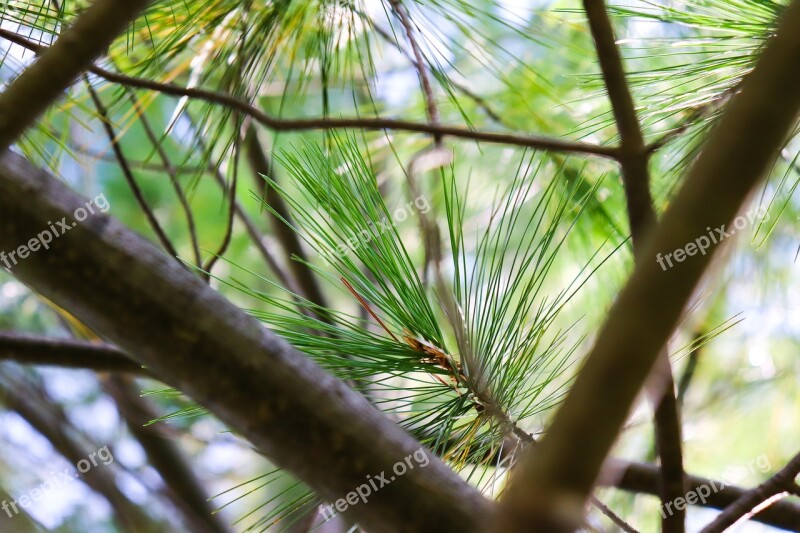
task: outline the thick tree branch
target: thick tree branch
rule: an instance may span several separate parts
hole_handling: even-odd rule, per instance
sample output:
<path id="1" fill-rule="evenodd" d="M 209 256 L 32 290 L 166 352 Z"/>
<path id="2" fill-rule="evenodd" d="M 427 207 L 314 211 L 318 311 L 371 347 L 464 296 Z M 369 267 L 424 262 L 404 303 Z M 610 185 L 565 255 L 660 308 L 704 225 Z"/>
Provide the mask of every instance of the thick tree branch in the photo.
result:
<path id="1" fill-rule="evenodd" d="M 367 401 L 233 305 L 147 242 L 111 217 L 97 213 L 13 268 L 13 275 L 68 310 L 89 327 L 133 355 L 163 381 L 184 391 L 245 437 L 280 466 L 287 469 L 329 501 L 335 501 L 364 483 L 367 476 L 391 471 L 394 464 L 420 448 L 420 444 L 386 418 Z M 349 506 L 345 514 L 368 529 L 379 531 L 478 531 L 491 516 L 491 504 L 433 456 L 427 467 L 413 469 L 369 497 L 369 502 Z M 63 184 L 8 151 L 0 159 L 0 249 L 10 250 L 29 240 L 36 228 L 46 228 L 46 221 L 70 218 L 86 202 Z"/>
<path id="2" fill-rule="evenodd" d="M 800 473 L 800 453 L 798 453 L 783 469 L 755 488 L 742 495 L 727 507 L 708 525 L 700 533 L 720 533 L 740 521 L 749 519 L 761 511 L 760 506 L 775 496 L 785 492 L 793 492 L 796 486 L 795 479 Z M 795 526 L 799 525 L 796 521 Z"/>
<path id="3" fill-rule="evenodd" d="M 616 301 L 583 368 L 542 443 L 522 464 L 505 495 L 504 512 L 499 514 L 498 530 L 509 531 L 523 527 L 553 531 L 571 531 L 581 524 L 582 511 L 604 461 L 640 389 L 678 320 L 684 307 L 709 264 L 715 249 L 705 255 L 695 255 L 665 271 L 656 262 L 657 254 L 671 253 L 723 224 L 730 224 L 769 167 L 796 121 L 800 105 L 800 72 L 791 67 L 800 61 L 800 2 L 795 1 L 786 8 L 778 31 L 766 47 L 757 64 L 710 135 L 707 145 L 689 172 L 682 187 L 644 249 L 630 279 Z"/>
<path id="4" fill-rule="evenodd" d="M 150 0 L 95 0 L 70 26 L 66 28 L 53 45 L 7 87 L 0 97 L 0 150 L 7 148 L 84 72 L 89 68 L 94 60 L 104 52 L 113 41 L 141 12 Z"/>
<path id="5" fill-rule="evenodd" d="M 26 365 L 53 366 L 76 369 L 87 369 L 103 372 L 114 372 L 146 375 L 147 373 L 141 366 L 116 347 L 108 344 L 99 344 L 83 341 L 34 336 L 22 335 L 11 333 L 0 333 L 0 360 L 13 361 Z"/>
<path id="6" fill-rule="evenodd" d="M 266 127 L 275 131 L 301 131 L 343 129 L 392 130 L 430 134 L 436 136 L 447 136 L 478 141 L 528 147 L 557 152 L 571 152 L 595 155 L 608 158 L 617 158 L 618 148 L 601 146 L 586 143 L 566 141 L 530 135 L 472 130 L 454 126 L 420 123 L 394 119 L 380 118 L 328 118 L 284 119 L 273 117 L 246 102 L 226 94 L 209 90 L 185 87 L 174 84 L 157 82 L 128 76 L 107 70 L 97 66 L 87 66 L 88 71 L 107 80 L 124 86 L 144 89 L 163 93 L 171 96 L 192 98 L 224 106 L 248 116 Z M 5 29 L 0 29 L 0 36 L 19 45 L 39 53 L 47 48 Z"/>

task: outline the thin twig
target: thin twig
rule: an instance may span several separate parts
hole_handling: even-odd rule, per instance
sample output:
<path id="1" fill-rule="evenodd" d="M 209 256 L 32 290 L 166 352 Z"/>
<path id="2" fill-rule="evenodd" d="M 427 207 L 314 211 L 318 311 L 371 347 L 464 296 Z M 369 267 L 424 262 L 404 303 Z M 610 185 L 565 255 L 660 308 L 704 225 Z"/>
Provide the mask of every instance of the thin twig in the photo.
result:
<path id="1" fill-rule="evenodd" d="M 600 500 L 596 496 L 591 496 L 591 503 L 608 517 L 619 527 L 624 531 L 631 533 L 638 533 L 638 531 L 615 513 Z"/>
<path id="2" fill-rule="evenodd" d="M 190 205 L 181 187 L 176 169 L 172 164 L 161 142 L 150 124 L 146 116 L 145 111 L 134 90 L 130 88 L 126 88 L 126 90 L 142 125 L 146 135 L 153 145 L 156 150 L 178 198 L 185 216 L 192 246 L 196 266 L 202 265 L 202 261 L 196 228 L 193 213 Z"/>
<path id="3" fill-rule="evenodd" d="M 620 156 L 618 147 L 599 146 L 587 143 L 575 142 L 530 135 L 472 130 L 456 126 L 439 125 L 384 118 L 327 118 L 283 119 L 271 116 L 246 102 L 227 94 L 203 89 L 186 87 L 169 83 L 161 83 L 116 73 L 97 66 L 91 66 L 88 71 L 113 83 L 154 91 L 173 96 L 196 99 L 224 106 L 249 116 L 268 128 L 277 131 L 301 131 L 343 129 L 392 130 L 431 134 L 486 142 L 535 148 L 543 150 L 580 153 L 614 159 Z M 15 43 L 37 52 L 47 49 L 13 32 L 0 28 L 0 36 Z"/>
<path id="4" fill-rule="evenodd" d="M 144 213 L 151 227 L 167 253 L 179 263 L 183 265 L 179 258 L 176 250 L 158 221 L 147 201 L 133 174 L 121 148 L 117 134 L 112 124 L 107 110 L 86 76 L 84 76 L 85 82 L 102 124 L 113 150 L 123 175 L 137 202 Z"/>
<path id="5" fill-rule="evenodd" d="M 234 141 L 233 150 L 234 154 L 233 159 L 233 169 L 231 183 L 227 189 L 228 199 L 229 199 L 225 233 L 222 242 L 216 252 L 211 255 L 202 269 L 210 276 L 212 268 L 218 260 L 226 251 L 229 246 L 232 239 L 234 222 L 235 218 L 237 201 L 236 197 L 239 167 L 238 166 L 240 150 L 241 126 L 237 117 L 236 137 Z"/>
<path id="6" fill-rule="evenodd" d="M 420 47 L 417 41 L 411 21 L 407 11 L 401 0 L 391 0 L 392 8 L 400 21 L 404 29 L 415 60 L 414 64 L 417 71 L 418 77 L 426 105 L 426 110 L 429 123 L 433 125 L 438 125 L 440 121 L 440 117 L 435 98 Z M 441 145 L 441 135 L 434 133 L 434 139 L 437 146 Z"/>
<path id="7" fill-rule="evenodd" d="M 719 514 L 716 518 L 703 529 L 700 533 L 719 533 L 740 522 L 747 520 L 765 508 L 764 504 L 769 504 L 774 502 L 773 498 L 784 492 L 793 492 L 797 486 L 794 480 L 800 472 L 800 453 L 797 453 L 782 469 L 767 480 L 743 495 Z"/>
<path id="8" fill-rule="evenodd" d="M 499 113 L 492 108 L 485 98 L 476 93 L 463 84 L 451 79 L 447 79 L 449 84 L 475 103 L 479 108 L 483 110 L 490 119 L 507 128 L 514 129 Z M 361 11 L 357 11 L 358 15 L 368 24 L 373 31 L 385 41 L 397 50 L 411 63 L 414 68 L 419 69 L 417 61 L 412 57 L 408 55 L 407 51 L 400 46 L 396 39 L 383 28 L 376 24 L 374 20 Z"/>

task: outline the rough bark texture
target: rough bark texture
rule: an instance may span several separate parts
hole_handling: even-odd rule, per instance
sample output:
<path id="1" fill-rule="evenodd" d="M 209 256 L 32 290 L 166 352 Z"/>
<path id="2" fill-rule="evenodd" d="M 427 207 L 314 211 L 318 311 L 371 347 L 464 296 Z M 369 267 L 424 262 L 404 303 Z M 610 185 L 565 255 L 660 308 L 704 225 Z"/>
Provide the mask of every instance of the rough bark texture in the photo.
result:
<path id="1" fill-rule="evenodd" d="M 421 446 L 360 396 L 229 302 L 152 245 L 110 217 L 96 213 L 51 242 L 49 250 L 38 250 L 12 268 L 13 275 L 67 310 L 100 335 L 134 356 L 164 381 L 187 393 L 248 439 L 277 464 L 289 470 L 329 501 L 337 500 L 366 482 L 367 475 L 391 474 L 392 467 Z M 372 531 L 478 531 L 489 517 L 492 505 L 430 453 L 430 465 L 412 469 L 370 496 L 368 502 L 350 505 L 345 514 Z M 74 211 L 87 203 L 63 184 L 29 164 L 23 157 L 7 152 L 0 157 L 0 250 L 11 251 L 48 227 L 48 221 L 73 220 Z"/>
<path id="2" fill-rule="evenodd" d="M 793 68 L 800 60 L 800 2 L 795 1 L 786 9 L 777 34 L 767 46 L 754 69 L 711 134 L 705 148 L 685 178 L 683 186 L 640 256 L 633 274 L 612 309 L 585 364 L 545 438 L 521 466 L 505 495 L 504 510 L 494 528 L 501 531 L 531 530 L 571 531 L 581 525 L 584 506 L 602 465 L 658 355 L 678 321 L 682 311 L 719 245 L 705 255 L 694 255 L 664 272 L 656 261 L 657 254 L 671 253 L 722 224 L 729 225 L 774 159 L 795 122 L 800 105 L 800 72 Z"/>

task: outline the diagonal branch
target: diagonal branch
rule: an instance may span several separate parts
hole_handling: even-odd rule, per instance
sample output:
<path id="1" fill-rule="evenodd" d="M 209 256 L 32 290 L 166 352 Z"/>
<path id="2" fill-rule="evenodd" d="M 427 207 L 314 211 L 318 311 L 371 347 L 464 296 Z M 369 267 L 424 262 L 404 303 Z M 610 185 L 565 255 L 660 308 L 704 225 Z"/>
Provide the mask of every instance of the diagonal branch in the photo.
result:
<path id="1" fill-rule="evenodd" d="M 112 42 L 143 10 L 150 0 L 95 0 L 59 37 L 54 44 L 16 78 L 0 96 L 0 150 L 7 148 L 85 71 L 91 66 L 92 62 L 106 50 Z"/>
<path id="2" fill-rule="evenodd" d="M 645 380 L 718 247 L 704 255 L 695 255 L 665 271 L 656 262 L 658 255 L 680 249 L 718 226 L 730 224 L 767 170 L 795 123 L 800 107 L 800 72 L 790 67 L 800 61 L 800 1 L 794 1 L 785 10 L 778 31 L 765 48 L 757 64 L 710 135 L 707 144 L 683 181 L 683 186 L 642 252 L 630 279 L 613 306 L 584 365 L 545 438 L 517 472 L 508 490 L 498 524 L 500 530 L 512 530 L 522 525 L 552 531 L 571 531 L 581 524 L 582 510 L 604 462 Z"/>
<path id="3" fill-rule="evenodd" d="M 658 495 L 660 474 L 658 466 L 649 464 L 612 459 L 608 461 L 613 468 L 621 473 L 620 477 L 613 479 L 601 480 L 601 484 L 616 488 L 633 493 Z M 697 494 L 709 494 L 703 498 L 697 498 L 696 504 L 705 507 L 719 509 L 725 509 L 750 491 L 740 487 L 728 485 L 721 481 L 694 475 L 686 475 L 687 493 L 691 491 Z M 785 500 L 774 504 L 753 517 L 755 521 L 778 528 L 795 531 L 800 530 L 800 504 Z"/>
<path id="4" fill-rule="evenodd" d="M 795 491 L 796 485 L 794 480 L 800 473 L 800 453 L 798 453 L 785 467 L 760 485 L 744 494 L 726 508 L 708 525 L 700 533 L 720 533 L 739 522 L 749 519 L 768 506 L 773 498 L 783 493 Z"/>
<path id="5" fill-rule="evenodd" d="M 52 242 L 50 248 L 29 256 L 13 268 L 13 275 L 71 313 L 97 333 L 133 355 L 162 381 L 185 392 L 254 444 L 276 464 L 287 469 L 329 501 L 336 501 L 363 484 L 367 477 L 390 471 L 394 465 L 420 448 L 420 444 L 342 382 L 325 373 L 308 358 L 240 310 L 156 248 L 112 218 L 98 213 Z M 369 504 L 350 505 L 344 514 L 368 529 L 379 531 L 476 531 L 484 527 L 493 506 L 437 458 L 431 455 L 427 467 L 413 469 L 369 496 Z M 0 159 L 0 249 L 10 249 L 29 239 L 32 228 L 46 227 L 46 221 L 70 217 L 85 201 L 57 180 L 8 151 Z"/>

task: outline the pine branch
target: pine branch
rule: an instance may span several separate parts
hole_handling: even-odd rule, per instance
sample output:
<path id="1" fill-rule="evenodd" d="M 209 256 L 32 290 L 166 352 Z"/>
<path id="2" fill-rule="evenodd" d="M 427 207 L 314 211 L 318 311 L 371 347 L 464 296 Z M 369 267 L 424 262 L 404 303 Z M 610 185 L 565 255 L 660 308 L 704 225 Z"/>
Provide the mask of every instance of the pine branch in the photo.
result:
<path id="1" fill-rule="evenodd" d="M 333 502 L 363 484 L 367 475 L 381 474 L 421 446 L 340 381 L 328 375 L 304 356 L 164 255 L 157 248 L 106 215 L 96 214 L 51 243 L 49 250 L 32 255 L 14 267 L 13 275 L 73 314 L 94 331 L 133 354 L 159 378 L 189 395 L 250 441 L 278 465 L 287 469 L 326 499 Z M 344 514 L 369 529 L 384 531 L 478 531 L 489 517 L 492 505 L 433 455 L 428 466 L 411 470 L 371 496 L 368 505 L 351 505 Z M 9 151 L 0 160 L 0 248 L 9 249 L 29 239 L 30 228 L 44 227 L 47 220 L 66 218 L 86 202 L 61 183 Z"/>
<path id="2" fill-rule="evenodd" d="M 138 16 L 151 0 L 95 0 L 59 37 L 53 45 L 7 87 L 0 97 L 0 150 L 7 148 L 83 73 Z"/>
<path id="3" fill-rule="evenodd" d="M 547 434 L 535 454 L 530 454 L 509 488 L 499 522 L 501 529 L 513 529 L 521 524 L 534 525 L 554 531 L 571 531 L 580 525 L 583 505 L 642 385 L 675 326 L 685 305 L 710 262 L 714 252 L 692 258 L 664 272 L 656 262 L 656 255 L 681 248 L 712 227 L 730 223 L 767 170 L 795 123 L 800 106 L 800 73 L 790 67 L 800 61 L 800 2 L 794 2 L 785 10 L 778 33 L 767 45 L 756 66 L 712 132 L 703 151 L 683 181 L 683 186 L 645 248 L 631 278 L 613 306 L 585 364 Z"/>
<path id="4" fill-rule="evenodd" d="M 147 371 L 116 347 L 108 344 L 100 344 L 69 339 L 59 339 L 10 333 L 0 333 L 0 359 L 28 365 L 54 366 L 75 369 L 87 369 L 100 372 L 126 373 L 136 375 L 147 375 Z"/>
<path id="5" fill-rule="evenodd" d="M 87 67 L 88 71 L 107 80 L 124 86 L 149 90 L 172 96 L 190 98 L 224 106 L 248 116 L 266 127 L 275 131 L 297 132 L 302 131 L 348 129 L 381 130 L 391 130 L 421 133 L 493 143 L 505 144 L 558 152 L 571 152 L 610 158 L 617 158 L 619 149 L 585 143 L 566 141 L 530 135 L 472 130 L 454 126 L 421 123 L 385 118 L 326 118 L 284 119 L 273 117 L 244 101 L 224 93 L 131 77 L 104 69 L 95 65 Z M 5 29 L 0 29 L 0 36 L 10 41 L 25 47 L 38 53 L 47 48 Z"/>

